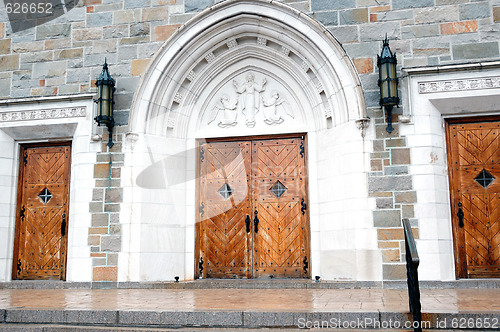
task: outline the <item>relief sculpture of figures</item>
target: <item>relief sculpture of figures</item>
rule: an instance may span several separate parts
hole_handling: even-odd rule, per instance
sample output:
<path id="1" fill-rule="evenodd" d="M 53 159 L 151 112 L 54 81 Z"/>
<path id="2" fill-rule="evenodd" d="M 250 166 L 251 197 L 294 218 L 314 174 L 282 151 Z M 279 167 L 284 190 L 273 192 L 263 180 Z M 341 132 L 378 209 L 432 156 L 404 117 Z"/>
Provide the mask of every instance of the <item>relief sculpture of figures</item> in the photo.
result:
<path id="1" fill-rule="evenodd" d="M 218 125 L 218 126 L 223 128 L 236 125 L 237 123 L 236 119 L 237 117 L 237 112 L 236 108 L 238 103 L 238 99 L 234 104 L 231 104 L 227 95 L 223 95 L 220 100 L 214 107 L 211 112 L 208 124 L 209 124 L 215 120 L 218 114 L 222 111 L 222 118 Z"/>
<path id="2" fill-rule="evenodd" d="M 251 72 L 246 76 L 246 81 L 243 85 L 239 86 L 237 82 L 233 79 L 233 84 L 235 88 L 237 93 L 241 95 L 239 97 L 238 110 L 242 111 L 246 118 L 246 125 L 249 127 L 255 127 L 255 116 L 260 110 L 260 101 L 259 94 L 265 90 L 266 80 L 264 77 L 261 85 L 258 85 L 254 80 L 254 76 Z"/>
<path id="3" fill-rule="evenodd" d="M 268 99 L 264 99 L 264 96 L 262 96 L 262 102 L 264 106 L 264 110 L 263 111 L 265 119 L 264 122 L 270 125 L 274 125 L 282 123 L 284 120 L 281 115 L 283 111 L 293 118 L 294 118 L 293 113 L 286 107 L 284 107 L 285 99 L 283 99 L 277 91 L 273 91 L 272 96 Z"/>

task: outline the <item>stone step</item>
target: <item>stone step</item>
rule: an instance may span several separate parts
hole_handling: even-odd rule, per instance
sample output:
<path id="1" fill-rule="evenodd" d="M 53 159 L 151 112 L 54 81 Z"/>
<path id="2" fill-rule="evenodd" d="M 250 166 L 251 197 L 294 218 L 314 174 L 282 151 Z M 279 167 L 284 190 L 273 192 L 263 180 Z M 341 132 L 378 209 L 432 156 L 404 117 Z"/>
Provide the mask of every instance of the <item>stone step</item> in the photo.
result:
<path id="1" fill-rule="evenodd" d="M 78 282 L 52 281 L 22 281 L 0 282 L 0 289 L 216 289 L 223 288 L 246 289 L 345 289 L 368 288 L 403 289 L 407 288 L 406 281 L 317 281 L 302 279 L 266 279 L 244 280 L 222 279 L 206 279 L 193 281 L 173 282 Z M 425 289 L 467 289 L 500 288 L 500 279 L 466 279 L 468 280 L 445 281 L 420 281 L 420 288 Z"/>
<path id="2" fill-rule="evenodd" d="M 234 329 L 240 331 L 244 329 L 284 329 L 288 331 L 296 329 L 328 328 L 348 330 L 381 329 L 412 329 L 412 317 L 409 313 L 393 312 L 303 312 L 243 311 L 159 311 L 121 310 L 89 310 L 35 309 L 13 308 L 0 311 L 0 330 L 16 331 L 15 328 L 27 328 L 19 331 L 43 331 L 51 326 L 60 326 L 69 329 L 88 329 L 96 332 L 98 328 L 117 331 L 116 328 L 120 328 L 124 331 L 144 328 L 153 329 L 179 329 L 183 328 L 200 329 Z M 477 329 L 500 330 L 500 312 L 472 312 L 444 313 L 423 313 L 423 329 L 451 329 L 456 330 Z"/>
<path id="3" fill-rule="evenodd" d="M 211 328 L 142 328 L 138 327 L 134 328 L 126 327 L 101 327 L 88 325 L 74 326 L 50 324 L 46 325 L 12 324 L 7 324 L 3 325 L 0 325 L 0 331 L 11 332 L 95 332 L 176 332 L 258 332 L 292 332 L 315 331 L 325 331 L 325 329 L 319 329 L 315 328 L 306 330 L 302 329 L 278 328 L 270 328 L 250 329 L 242 328 L 238 329 L 232 328 L 219 328 L 215 329 Z M 372 329 L 369 331 L 378 332 L 386 332 L 409 331 L 396 329 L 391 330 L 385 329 Z M 352 329 L 344 330 L 346 332 L 358 332 L 364 330 Z M 442 332 L 450 332 L 453 330 L 439 330 Z M 477 332 L 482 330 L 473 330 Z M 465 332 L 469 330 L 462 330 Z"/>

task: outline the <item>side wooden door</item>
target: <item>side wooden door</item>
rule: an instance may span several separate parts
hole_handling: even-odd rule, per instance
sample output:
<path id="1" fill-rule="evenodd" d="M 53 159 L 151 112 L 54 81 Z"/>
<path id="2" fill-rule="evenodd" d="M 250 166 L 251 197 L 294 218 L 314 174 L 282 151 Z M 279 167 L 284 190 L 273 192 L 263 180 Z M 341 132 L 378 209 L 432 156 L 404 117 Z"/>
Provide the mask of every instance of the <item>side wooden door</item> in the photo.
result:
<path id="1" fill-rule="evenodd" d="M 254 277 L 298 278 L 309 276 L 309 237 L 308 226 L 305 149 L 304 138 L 286 138 L 285 139 L 265 140 L 254 141 L 252 148 L 252 196 L 254 219 L 253 251 Z"/>
<path id="2" fill-rule="evenodd" d="M 496 121 L 484 121 L 463 123 L 449 122 L 447 126 L 448 134 L 448 146 L 453 227 L 457 276 L 461 278 L 500 278 L 500 122 L 497 118 Z"/>
<path id="3" fill-rule="evenodd" d="M 71 148 L 69 144 L 55 146 L 21 146 L 16 227 L 16 233 L 14 251 L 13 279 L 65 279 L 66 273 L 67 240 L 68 226 L 70 169 Z"/>

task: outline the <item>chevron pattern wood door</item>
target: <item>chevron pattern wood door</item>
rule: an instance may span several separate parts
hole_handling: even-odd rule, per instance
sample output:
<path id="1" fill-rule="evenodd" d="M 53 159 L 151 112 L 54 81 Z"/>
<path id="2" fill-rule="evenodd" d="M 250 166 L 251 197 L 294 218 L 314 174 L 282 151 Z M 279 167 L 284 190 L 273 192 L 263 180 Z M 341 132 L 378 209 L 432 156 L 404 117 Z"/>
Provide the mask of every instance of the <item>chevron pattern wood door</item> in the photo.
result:
<path id="1" fill-rule="evenodd" d="M 21 147 L 20 170 L 16 232 L 16 238 L 14 260 L 13 279 L 65 279 L 66 267 L 69 193 L 70 164 L 70 145 L 62 146 L 38 147 Z"/>
<path id="2" fill-rule="evenodd" d="M 217 278 L 299 277 L 309 276 L 309 257 L 307 200 L 304 140 L 299 138 L 207 143 L 200 145 L 200 151 L 198 189 L 198 205 L 196 273 L 198 277 Z"/>
<path id="3" fill-rule="evenodd" d="M 211 278 L 236 278 L 251 277 L 251 252 L 252 238 L 247 235 L 245 219 L 251 214 L 250 203 L 250 189 L 249 185 L 250 155 L 250 142 L 205 143 L 200 147 L 199 208 L 198 214 L 200 222 L 198 224 L 198 232 L 200 239 L 200 252 L 198 260 L 203 259 L 201 270 L 198 265 L 198 272 L 199 276 Z"/>
<path id="4" fill-rule="evenodd" d="M 453 225 L 455 240 L 457 273 L 460 278 L 491 277 L 500 277 L 500 122 L 478 122 L 474 123 L 467 123 L 449 124 L 448 129 L 449 158 L 450 166 L 450 179 L 452 190 L 452 201 Z M 463 212 L 463 219 L 458 217 Z"/>
<path id="5" fill-rule="evenodd" d="M 252 193 L 253 209 L 259 220 L 258 230 L 254 230 L 254 246 L 253 250 L 254 272 L 254 277 L 307 277 L 309 273 L 307 208 L 305 156 L 304 141 L 299 138 L 254 141 L 252 151 Z"/>

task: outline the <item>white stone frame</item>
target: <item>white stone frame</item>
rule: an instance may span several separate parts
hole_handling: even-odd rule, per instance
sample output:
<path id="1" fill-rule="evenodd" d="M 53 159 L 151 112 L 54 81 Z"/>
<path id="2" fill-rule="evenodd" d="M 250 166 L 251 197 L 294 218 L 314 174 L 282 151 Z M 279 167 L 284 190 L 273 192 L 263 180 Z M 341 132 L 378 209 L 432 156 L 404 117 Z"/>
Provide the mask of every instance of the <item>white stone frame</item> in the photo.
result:
<path id="1" fill-rule="evenodd" d="M 122 225 L 122 253 L 119 259 L 119 281 L 148 281 L 181 279 L 192 279 L 194 274 L 194 247 L 196 140 L 200 138 L 308 132 L 309 185 L 312 276 L 319 275 L 326 279 L 382 280 L 382 263 L 370 211 L 374 204 L 367 194 L 367 176 L 371 145 L 366 142 L 355 122 L 366 117 L 364 100 L 360 82 L 353 64 L 341 46 L 325 28 L 308 16 L 281 3 L 267 0 L 223 1 L 206 9 L 177 30 L 156 54 L 143 77 L 134 98 L 129 121 L 130 134 L 125 142 L 126 161 L 123 171 L 124 197 L 120 218 Z M 290 127 L 283 125 L 256 130 L 250 128 L 211 130 L 203 126 L 208 101 L 223 84 L 250 72 L 272 79 L 283 87 L 290 83 L 289 91 L 296 92 L 303 122 Z M 342 189 L 332 193 L 332 185 Z"/>
<path id="2" fill-rule="evenodd" d="M 20 144 L 65 141 L 72 141 L 70 191 L 68 225 L 68 244 L 66 281 L 92 281 L 92 263 L 88 241 L 88 228 L 90 227 L 91 215 L 89 211 L 89 203 L 92 199 L 92 191 L 94 187 L 93 170 L 97 152 L 100 148 L 100 142 L 92 142 L 94 104 L 90 95 L 62 97 L 49 97 L 37 99 L 17 100 L 9 100 L 0 102 L 0 236 L 0 281 L 12 281 L 13 253 L 15 230 Z"/>
<path id="3" fill-rule="evenodd" d="M 500 76 L 500 62 L 483 63 L 426 68 L 402 69 L 407 75 L 404 83 L 406 96 L 402 98 L 407 101 L 406 114 L 409 123 L 400 125 L 400 134 L 407 137 L 408 145 L 411 149 L 411 161 L 410 172 L 413 178 L 414 189 L 417 193 L 417 202 L 415 206 L 415 218 L 418 219 L 419 237 L 417 244 L 420 257 L 419 276 L 421 280 L 455 280 L 454 250 L 451 219 L 449 177 L 446 142 L 445 121 L 449 118 L 468 118 L 485 115 L 500 115 L 500 87 L 497 83 Z"/>

